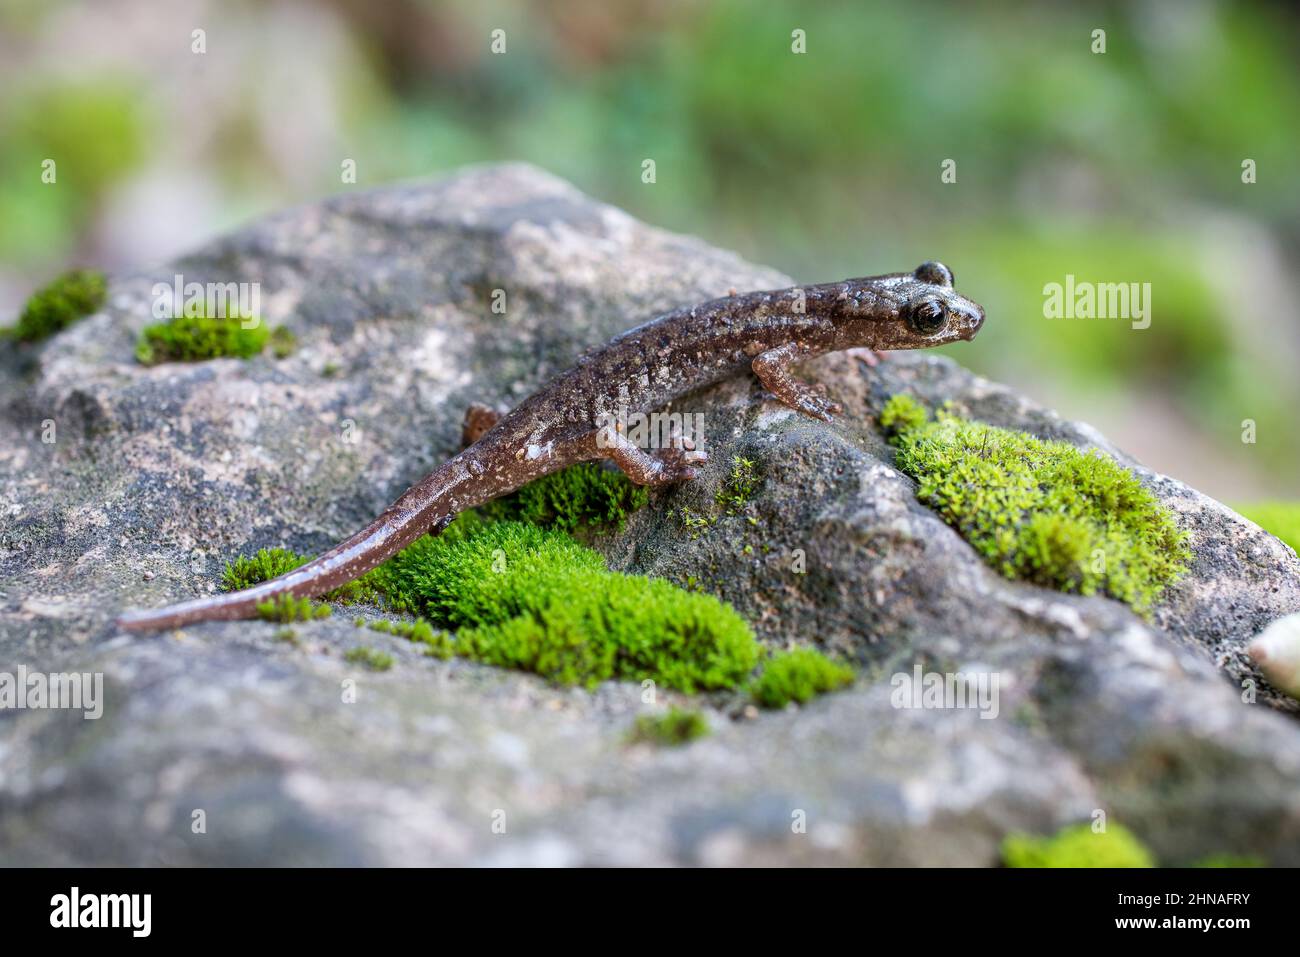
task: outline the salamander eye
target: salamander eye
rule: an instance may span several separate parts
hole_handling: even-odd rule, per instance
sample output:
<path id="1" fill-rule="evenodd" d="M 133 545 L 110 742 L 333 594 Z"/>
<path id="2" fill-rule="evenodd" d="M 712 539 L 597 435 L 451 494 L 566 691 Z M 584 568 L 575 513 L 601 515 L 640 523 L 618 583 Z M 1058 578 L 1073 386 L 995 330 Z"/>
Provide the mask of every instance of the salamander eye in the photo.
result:
<path id="1" fill-rule="evenodd" d="M 939 332 L 948 324 L 948 311 L 945 305 L 941 300 L 931 297 L 925 297 L 911 304 L 907 314 L 907 321 L 916 332 L 922 335 L 933 335 Z"/>

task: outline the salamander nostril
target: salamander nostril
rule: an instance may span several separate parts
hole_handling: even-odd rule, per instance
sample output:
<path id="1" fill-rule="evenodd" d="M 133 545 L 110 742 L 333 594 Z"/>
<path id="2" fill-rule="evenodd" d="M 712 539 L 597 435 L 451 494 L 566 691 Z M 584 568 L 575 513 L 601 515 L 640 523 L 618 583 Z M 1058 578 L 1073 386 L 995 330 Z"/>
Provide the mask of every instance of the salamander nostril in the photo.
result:
<path id="1" fill-rule="evenodd" d="M 983 323 L 985 318 L 983 310 L 975 304 L 960 303 L 950 306 L 958 319 L 959 336 L 969 341 L 977 334 Z"/>

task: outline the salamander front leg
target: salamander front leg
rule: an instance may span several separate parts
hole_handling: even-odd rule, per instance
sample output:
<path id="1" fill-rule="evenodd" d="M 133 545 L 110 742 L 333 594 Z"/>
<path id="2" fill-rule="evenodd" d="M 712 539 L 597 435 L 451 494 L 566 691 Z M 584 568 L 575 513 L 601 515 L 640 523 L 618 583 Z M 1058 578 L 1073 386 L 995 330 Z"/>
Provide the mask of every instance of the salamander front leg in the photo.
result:
<path id="1" fill-rule="evenodd" d="M 826 398 L 812 387 L 794 378 L 790 372 L 790 366 L 801 357 L 796 343 L 790 343 L 762 353 L 752 360 L 752 369 L 765 388 L 783 403 L 809 416 L 831 422 L 832 414 L 842 413 L 842 406 Z"/>

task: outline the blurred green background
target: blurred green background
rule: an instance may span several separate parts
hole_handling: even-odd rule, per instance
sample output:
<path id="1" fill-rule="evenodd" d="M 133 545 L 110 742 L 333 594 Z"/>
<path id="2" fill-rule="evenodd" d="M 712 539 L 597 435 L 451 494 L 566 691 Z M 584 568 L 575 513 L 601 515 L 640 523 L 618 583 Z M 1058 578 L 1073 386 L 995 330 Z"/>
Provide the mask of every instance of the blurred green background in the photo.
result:
<path id="1" fill-rule="evenodd" d="M 482 161 L 523 158 L 654 224 L 696 234 L 810 282 L 909 268 L 932 257 L 953 267 L 960 291 L 985 305 L 990 319 L 976 344 L 951 347 L 958 360 L 1096 426 L 1145 462 L 1229 501 L 1296 496 L 1300 459 L 1295 423 L 1300 400 L 1300 190 L 1297 186 L 1300 22 L 1286 5 L 1151 1 L 1077 8 L 1047 3 L 838 3 L 585 0 L 552 3 L 335 0 L 268 2 L 0 0 L 0 309 L 9 321 L 31 289 L 72 264 L 114 269 L 172 257 L 247 219 L 288 204 Z M 1093 282 L 1151 282 L 1152 326 L 1134 331 L 1125 320 L 1043 318 L 1043 286 L 1069 275 Z M 41 185 L 41 161 L 58 160 L 58 185 Z M 340 182 L 342 159 L 357 161 L 357 185 Z M 506 31 L 506 54 L 489 52 L 490 32 Z M 657 161 L 657 183 L 641 183 L 644 158 Z M 806 31 L 807 53 L 791 53 L 792 30 Z M 1256 161 L 1258 183 L 1242 183 L 1242 160 Z M 956 160 L 957 182 L 941 182 L 943 160 Z M 205 30 L 206 53 L 191 52 L 193 30 Z M 1106 53 L 1091 52 L 1095 29 L 1106 30 Z M 1256 422 L 1257 442 L 1242 443 L 1244 419 Z"/>

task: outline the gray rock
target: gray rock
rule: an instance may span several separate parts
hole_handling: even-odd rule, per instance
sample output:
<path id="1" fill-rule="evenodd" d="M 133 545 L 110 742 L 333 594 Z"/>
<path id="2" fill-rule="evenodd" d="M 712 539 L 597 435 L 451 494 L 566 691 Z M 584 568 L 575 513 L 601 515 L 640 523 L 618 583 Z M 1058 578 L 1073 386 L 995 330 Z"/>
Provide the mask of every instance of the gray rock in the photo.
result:
<path id="1" fill-rule="evenodd" d="M 0 711 L 0 859 L 9 864 L 995 864 L 1006 832 L 1046 832 L 1102 809 L 1140 834 L 1167 864 L 1231 850 L 1300 865 L 1300 733 L 1293 702 L 1261 681 L 1243 647 L 1269 620 L 1300 609 L 1300 561 L 1287 547 L 1216 502 L 1131 462 L 1099 436 L 937 356 L 898 354 L 876 369 L 842 354 L 806 366 L 847 408 L 829 427 L 779 407 L 750 378 L 728 382 L 679 403 L 704 415 L 713 459 L 695 484 L 659 493 L 622 531 L 596 540 L 614 568 L 700 582 L 733 603 L 772 646 L 811 642 L 856 659 L 863 675 L 852 689 L 788 711 L 747 716 L 735 695 L 703 700 L 715 733 L 683 749 L 628 748 L 623 737 L 642 705 L 640 687 L 610 683 L 589 694 L 469 663 L 431 661 L 404 642 L 333 619 L 299 626 L 296 646 L 263 623 L 211 624 L 159 635 L 123 636 L 110 623 L 121 608 L 162 604 L 213 589 L 224 560 L 266 545 L 318 551 L 358 527 L 453 450 L 468 402 L 513 405 L 589 346 L 662 310 L 740 288 L 783 286 L 789 280 L 696 240 L 650 228 L 529 166 L 472 168 L 446 180 L 357 193 L 269 218 L 173 264 L 113 278 L 109 307 L 27 356 L 0 359 L 0 667 L 103 672 L 106 703 L 99 721 L 60 710 Z M 1002 579 L 916 499 L 874 423 L 884 399 L 905 390 L 987 421 L 1111 452 L 1134 467 L 1192 534 L 1196 562 L 1148 623 L 1109 599 L 1069 596 Z M 132 359 L 133 340 L 150 319 L 151 287 L 180 271 L 188 281 L 260 281 L 266 319 L 292 327 L 302 346 L 291 358 L 140 367 Z M 1002 681 L 997 718 L 962 709 L 895 709 L 890 678 L 919 664 L 934 671 L 996 672 Z M 762 483 L 750 509 L 692 538 L 680 509 L 709 514 L 733 453 L 754 459 Z M 341 659 L 356 644 L 384 647 L 398 659 L 390 672 L 361 671 Z M 506 315 L 490 312 L 492 289 L 508 294 Z M 55 422 L 56 442 L 40 441 L 44 421 Z"/>

